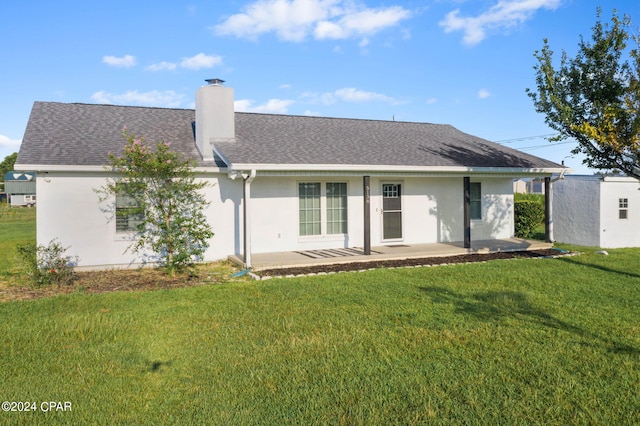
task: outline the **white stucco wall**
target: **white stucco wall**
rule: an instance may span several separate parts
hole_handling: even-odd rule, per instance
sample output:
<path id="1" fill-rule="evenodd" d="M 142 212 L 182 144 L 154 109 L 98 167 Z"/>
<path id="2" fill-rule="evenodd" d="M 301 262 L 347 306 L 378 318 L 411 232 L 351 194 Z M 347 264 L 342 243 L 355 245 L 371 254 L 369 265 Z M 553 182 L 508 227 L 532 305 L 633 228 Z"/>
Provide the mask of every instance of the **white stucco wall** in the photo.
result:
<path id="1" fill-rule="evenodd" d="M 554 238 L 557 242 L 588 246 L 600 246 L 600 179 L 595 176 L 574 176 L 570 175 L 552 184 L 553 202 Z"/>
<path id="2" fill-rule="evenodd" d="M 623 177 L 608 177 L 570 175 L 553 184 L 553 197 L 554 235 L 555 241 L 579 245 L 607 248 L 634 247 L 640 247 L 640 190 L 640 183 L 635 179 Z M 628 198 L 628 214 L 627 219 L 619 219 L 619 198 Z"/>
<path id="3" fill-rule="evenodd" d="M 513 185 L 511 179 L 491 178 L 483 179 L 471 179 L 471 182 L 480 182 L 482 195 L 482 220 L 471 220 L 471 240 L 488 240 L 495 239 L 510 238 L 514 236 L 513 195 Z"/>
<path id="4" fill-rule="evenodd" d="M 275 177 L 257 176 L 251 185 L 251 229 L 252 253 L 257 253 L 347 247 L 363 247 L 363 184 L 361 176 L 337 178 L 324 176 L 294 177 Z M 47 244 L 55 238 L 69 248 L 66 254 L 79 257 L 79 266 L 87 268 L 136 266 L 143 260 L 141 255 L 125 252 L 130 243 L 130 234 L 116 233 L 114 216 L 109 211 L 114 201 L 100 204 L 95 190 L 105 184 L 106 176 L 101 173 L 90 174 L 50 172 L 38 175 L 37 239 L 39 244 Z M 459 241 L 463 239 L 462 178 L 389 178 L 371 177 L 371 245 L 412 244 Z M 215 234 L 205 256 L 206 261 L 223 259 L 232 254 L 243 254 L 243 220 L 242 179 L 230 180 L 226 174 L 212 174 L 202 177 L 212 184 L 205 191 L 211 203 L 206 212 L 207 218 Z M 346 182 L 348 202 L 348 231 L 346 235 L 299 236 L 298 182 Z M 511 179 L 485 179 L 471 181 L 481 182 L 483 220 L 472 222 L 472 239 L 497 239 L 513 237 L 513 200 Z M 383 241 L 382 188 L 383 183 L 400 183 L 402 188 L 402 208 L 403 238 L 391 241 Z"/>
<path id="5" fill-rule="evenodd" d="M 133 253 L 125 252 L 130 243 L 129 234 L 116 233 L 115 220 L 109 211 L 110 202 L 98 204 L 98 196 L 94 190 L 105 184 L 105 176 L 98 173 L 91 175 L 83 174 L 50 172 L 38 174 L 37 181 L 38 204 L 37 211 L 37 243 L 45 245 L 56 238 L 64 247 L 69 246 L 66 254 L 79 257 L 79 266 L 88 268 L 99 266 L 127 267 L 140 262 L 142 257 Z M 206 255 L 207 260 L 222 259 L 239 250 L 238 239 L 240 232 L 233 219 L 241 218 L 240 205 L 241 183 L 228 180 L 226 176 L 218 182 L 215 178 L 209 180 L 217 184 L 206 189 L 206 193 L 212 202 L 207 211 L 207 217 L 215 233 Z"/>
<path id="6" fill-rule="evenodd" d="M 600 246 L 604 248 L 640 247 L 640 184 L 636 179 L 620 177 L 607 177 L 601 182 L 600 201 Z M 619 219 L 619 198 L 625 198 L 628 200 L 627 219 Z"/>
<path id="7" fill-rule="evenodd" d="M 274 177 L 258 176 L 251 185 L 252 233 L 252 252 L 257 253 L 345 247 L 363 247 L 363 188 L 362 177 L 329 178 L 325 176 L 293 177 Z M 463 187 L 462 178 L 389 178 L 371 177 L 371 245 L 408 244 L 463 241 Z M 299 236 L 298 182 L 346 182 L 348 197 L 348 233 L 344 235 Z M 482 184 L 482 200 L 483 220 L 472 221 L 472 239 L 478 240 L 508 238 L 513 237 L 513 187 L 511 178 L 486 178 L 471 180 Z M 400 183 L 402 188 L 402 207 L 403 239 L 383 241 L 382 185 L 386 183 Z"/>
<path id="8" fill-rule="evenodd" d="M 346 178 L 316 177 L 312 176 L 303 178 L 291 177 L 272 177 L 258 176 L 251 185 L 252 247 L 252 252 L 256 253 L 346 247 L 362 245 L 362 227 L 354 224 L 362 222 L 363 215 L 362 204 L 362 178 Z M 338 235 L 299 236 L 299 212 L 298 185 L 301 182 L 347 182 L 347 193 L 348 235 Z M 323 223 L 325 213 L 323 209 Z"/>

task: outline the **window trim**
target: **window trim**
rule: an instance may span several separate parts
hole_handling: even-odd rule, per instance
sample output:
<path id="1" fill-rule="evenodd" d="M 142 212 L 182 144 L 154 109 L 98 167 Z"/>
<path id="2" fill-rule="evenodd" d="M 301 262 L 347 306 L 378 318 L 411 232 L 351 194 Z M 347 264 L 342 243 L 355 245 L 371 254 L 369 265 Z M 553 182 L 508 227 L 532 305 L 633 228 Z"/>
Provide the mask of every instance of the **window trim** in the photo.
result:
<path id="1" fill-rule="evenodd" d="M 325 191 L 324 192 L 326 199 L 325 198 L 326 205 L 324 210 L 326 214 L 325 222 L 326 230 L 326 235 L 346 235 L 348 232 L 348 187 L 347 182 L 328 181 L 324 183 L 325 187 Z M 344 185 L 344 193 L 341 192 L 335 196 L 329 196 L 328 190 L 329 185 Z M 329 207 L 329 199 L 341 199 L 341 207 Z M 340 212 L 341 220 L 329 219 L 329 211 L 336 212 Z M 340 229 L 344 229 L 344 232 L 329 232 L 330 223 L 334 227 L 339 227 Z"/>
<path id="2" fill-rule="evenodd" d="M 619 198 L 618 201 L 618 219 L 621 220 L 628 220 L 628 198 Z"/>
<path id="3" fill-rule="evenodd" d="M 348 235 L 349 223 L 349 181 L 343 180 L 319 180 L 312 179 L 308 180 L 297 180 L 296 187 L 298 202 L 297 215 L 298 213 L 298 239 L 304 239 L 332 238 L 341 239 Z M 316 234 L 301 234 L 300 209 L 300 186 L 303 184 L 320 184 L 320 233 Z M 345 198 L 344 215 L 345 233 L 328 233 L 328 221 L 327 184 L 345 184 Z"/>
<path id="4" fill-rule="evenodd" d="M 479 221 L 483 220 L 482 209 L 482 182 L 470 182 L 469 193 L 469 209 L 470 219 L 474 221 Z M 478 198 L 474 199 L 473 195 L 474 193 L 473 189 L 474 187 L 478 188 Z M 479 216 L 474 217 L 474 202 L 477 206 L 477 212 Z"/>
<path id="5" fill-rule="evenodd" d="M 303 237 L 321 235 L 322 231 L 322 186 L 320 182 L 298 182 L 298 235 Z M 303 196 L 302 189 L 302 185 L 314 187 L 313 193 L 307 193 L 305 189 L 304 199 Z M 308 219 L 308 215 L 315 216 L 316 210 L 318 214 L 318 219 L 316 222 L 313 218 L 310 220 Z M 302 233 L 303 227 L 311 227 L 311 233 Z M 301 221 L 304 210 L 305 222 Z M 317 196 L 317 207 L 314 206 L 315 200 Z M 309 200 L 311 200 L 311 207 L 308 206 Z M 317 225 L 318 231 L 316 234 L 315 231 Z M 317 185 L 317 195 L 315 188 Z"/>
<path id="6" fill-rule="evenodd" d="M 144 211 L 136 201 L 131 197 L 118 191 L 115 195 L 114 203 L 115 223 L 115 230 L 116 234 L 129 234 L 138 232 L 137 226 L 144 220 L 141 218 L 136 221 L 135 216 L 144 216 Z M 124 198 L 131 200 L 131 204 L 118 207 L 118 199 Z M 126 229 L 119 224 L 119 217 L 121 221 L 126 221 Z"/>
<path id="7" fill-rule="evenodd" d="M 404 229 L 405 225 L 405 213 L 404 209 L 405 205 L 405 197 L 403 193 L 403 188 L 406 192 L 404 181 L 397 181 L 392 180 L 388 181 L 380 181 L 380 237 L 382 241 L 386 243 L 403 241 L 405 237 L 405 233 Z M 390 213 L 398 213 L 400 217 L 400 231 L 401 235 L 398 237 L 389 237 L 385 238 L 385 215 Z M 384 206 L 385 202 L 385 198 L 395 199 L 395 198 L 399 199 L 399 209 L 391 209 L 385 210 Z M 387 187 L 393 187 L 393 191 L 387 191 Z"/>

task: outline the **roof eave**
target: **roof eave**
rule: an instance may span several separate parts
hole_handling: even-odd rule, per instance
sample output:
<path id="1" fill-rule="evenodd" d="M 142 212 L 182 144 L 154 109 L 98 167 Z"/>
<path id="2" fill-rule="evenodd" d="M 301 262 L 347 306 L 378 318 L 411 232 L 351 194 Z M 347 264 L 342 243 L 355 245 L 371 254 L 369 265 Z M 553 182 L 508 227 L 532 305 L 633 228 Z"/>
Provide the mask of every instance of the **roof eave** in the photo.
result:
<path id="1" fill-rule="evenodd" d="M 279 164 L 245 163 L 232 164 L 228 163 L 230 170 L 247 170 L 283 172 L 290 172 L 294 171 L 307 172 L 319 171 L 317 172 L 395 172 L 418 173 L 441 173 L 464 174 L 496 174 L 541 175 L 547 175 L 567 173 L 572 169 L 561 167 L 532 167 L 528 168 L 512 167 L 477 167 L 455 166 L 419 166 L 397 165 L 337 164 Z"/>
<path id="2" fill-rule="evenodd" d="M 55 172 L 90 173 L 102 172 L 103 173 L 113 173 L 106 165 L 59 165 L 37 164 L 15 164 L 14 169 L 17 171 L 30 171 L 38 173 Z M 194 166 L 194 171 L 202 173 L 225 173 L 228 169 L 214 166 Z"/>

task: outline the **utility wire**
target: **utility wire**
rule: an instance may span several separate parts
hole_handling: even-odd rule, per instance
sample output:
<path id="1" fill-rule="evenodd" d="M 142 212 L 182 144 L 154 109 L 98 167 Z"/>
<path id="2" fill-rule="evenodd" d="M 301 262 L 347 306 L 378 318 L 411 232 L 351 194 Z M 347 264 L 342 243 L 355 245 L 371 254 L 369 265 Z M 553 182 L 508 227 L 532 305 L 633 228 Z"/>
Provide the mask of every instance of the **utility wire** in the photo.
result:
<path id="1" fill-rule="evenodd" d="M 529 136 L 511 139 L 496 141 L 494 142 L 502 144 L 514 143 L 520 141 L 536 139 L 540 139 L 540 138 L 556 136 L 559 134 L 555 133 L 553 134 L 548 134 L 533 136 Z"/>
<path id="2" fill-rule="evenodd" d="M 551 148 L 554 146 L 568 144 L 572 144 L 576 142 L 574 141 L 568 141 L 564 142 L 556 142 L 552 144 L 539 145 L 535 146 L 525 147 L 516 149 L 521 150 L 523 151 L 526 150 L 532 150 L 542 148 Z"/>
<path id="3" fill-rule="evenodd" d="M 522 141 L 531 140 L 549 137 L 557 136 L 559 133 L 554 133 L 552 134 L 548 134 L 522 137 L 518 138 L 496 141 L 494 142 L 501 144 L 508 144 Z M 569 141 L 561 142 L 547 143 L 543 145 L 539 145 L 519 148 L 516 149 L 523 151 L 528 150 L 533 150 L 543 148 L 548 148 L 559 145 L 575 143 L 574 139 Z"/>

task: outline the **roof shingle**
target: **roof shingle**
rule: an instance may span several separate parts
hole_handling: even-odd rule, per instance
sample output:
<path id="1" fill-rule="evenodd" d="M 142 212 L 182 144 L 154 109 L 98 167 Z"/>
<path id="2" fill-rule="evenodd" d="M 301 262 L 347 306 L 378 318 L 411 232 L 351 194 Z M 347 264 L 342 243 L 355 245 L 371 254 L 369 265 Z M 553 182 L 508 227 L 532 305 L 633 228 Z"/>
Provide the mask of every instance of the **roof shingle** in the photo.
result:
<path id="1" fill-rule="evenodd" d="M 557 164 L 462 132 L 449 125 L 388 121 L 244 113 L 235 113 L 236 142 L 215 145 L 232 164 L 322 165 L 348 165 L 444 167 L 555 168 L 563 168 Z M 203 163 L 195 144 L 192 124 L 195 118 L 195 110 L 87 104 L 43 102 L 36 102 L 33 107 L 17 162 L 23 165 L 107 165 L 109 152 L 121 152 L 125 142 L 122 136 L 123 127 L 151 142 L 170 142 L 175 150 L 205 166 L 216 166 L 215 162 Z"/>

